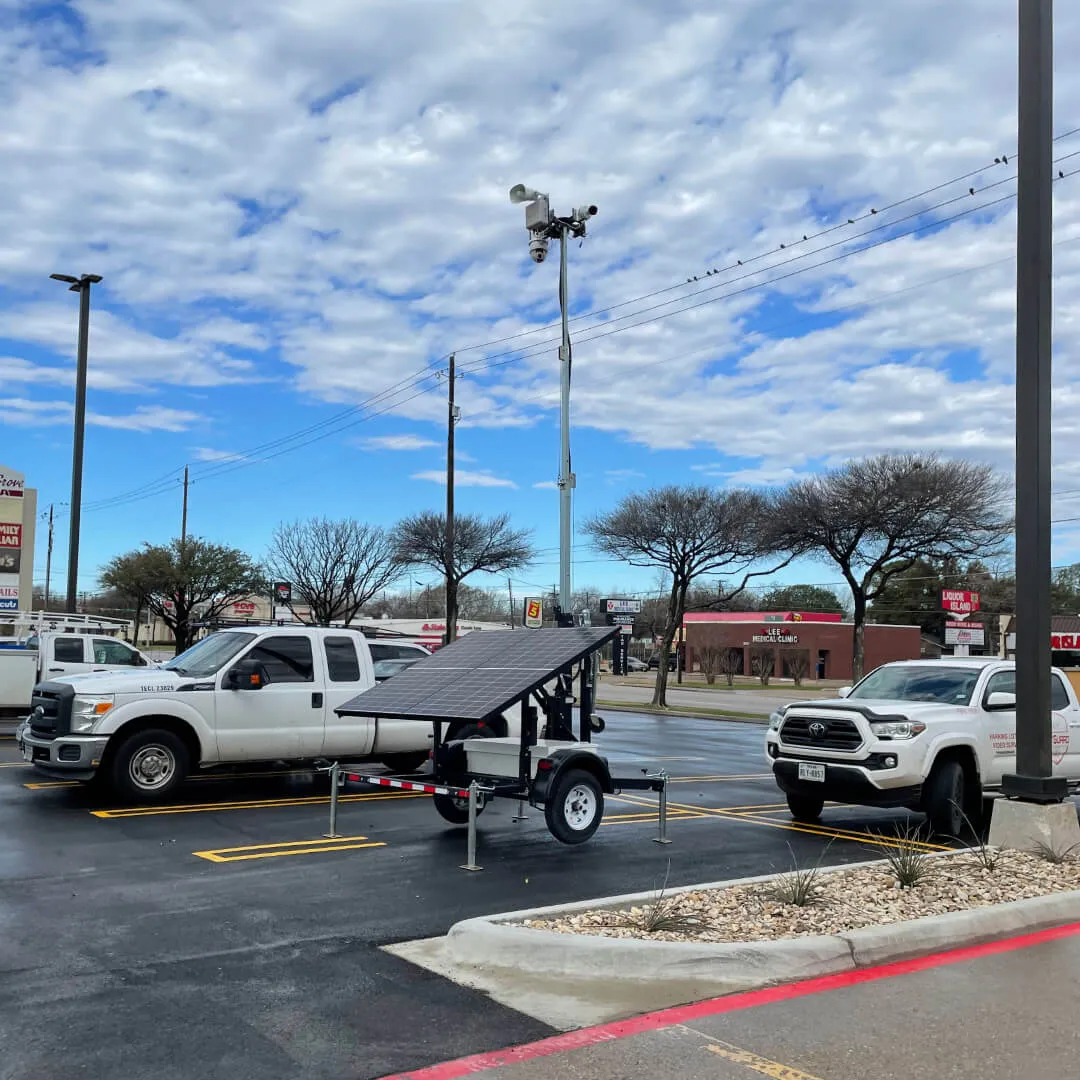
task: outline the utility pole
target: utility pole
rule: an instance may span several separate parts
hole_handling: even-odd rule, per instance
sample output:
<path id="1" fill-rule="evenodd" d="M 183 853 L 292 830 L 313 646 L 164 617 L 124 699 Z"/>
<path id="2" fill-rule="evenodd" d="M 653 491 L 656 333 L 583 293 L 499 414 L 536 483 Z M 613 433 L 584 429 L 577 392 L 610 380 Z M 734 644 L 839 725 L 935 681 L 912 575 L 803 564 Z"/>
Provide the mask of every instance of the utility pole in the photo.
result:
<path id="1" fill-rule="evenodd" d="M 1065 778 L 1052 776 L 1051 665 L 1050 645 L 1051 501 L 1051 436 L 1053 16 L 1052 0 L 1019 0 L 1019 57 L 1016 366 L 1016 774 L 1003 776 L 1003 793 L 1033 803 L 1058 803 L 1067 795 Z"/>
<path id="2" fill-rule="evenodd" d="M 180 537 L 181 541 L 181 554 L 182 556 L 187 534 L 188 508 L 189 468 L 186 464 L 184 468 L 182 511 L 182 525 Z"/>
<path id="3" fill-rule="evenodd" d="M 101 282 L 101 275 L 85 274 L 78 278 L 69 275 L 51 274 L 50 278 L 69 284 L 70 291 L 77 292 L 80 298 L 74 424 L 72 479 L 67 577 L 66 604 L 68 612 L 74 612 L 77 594 L 81 515 L 81 498 L 85 425 L 89 319 L 91 285 Z"/>
<path id="4" fill-rule="evenodd" d="M 50 504 L 48 516 L 48 529 L 47 556 L 45 578 L 45 587 L 44 610 L 48 613 L 50 606 L 51 567 L 53 548 L 54 526 L 54 504 Z"/>
<path id="5" fill-rule="evenodd" d="M 509 599 L 510 625 L 510 629 L 516 629 L 516 623 L 514 601 L 512 586 L 512 580 L 508 576 L 507 581 Z"/>
<path id="6" fill-rule="evenodd" d="M 445 534 L 445 596 L 446 614 L 443 644 L 447 645 L 455 640 L 457 612 L 457 582 L 455 574 L 455 530 L 454 507 L 455 471 L 455 425 L 460 416 L 460 409 L 455 405 L 456 355 L 451 352 L 448 363 L 448 418 L 447 441 L 447 480 Z"/>

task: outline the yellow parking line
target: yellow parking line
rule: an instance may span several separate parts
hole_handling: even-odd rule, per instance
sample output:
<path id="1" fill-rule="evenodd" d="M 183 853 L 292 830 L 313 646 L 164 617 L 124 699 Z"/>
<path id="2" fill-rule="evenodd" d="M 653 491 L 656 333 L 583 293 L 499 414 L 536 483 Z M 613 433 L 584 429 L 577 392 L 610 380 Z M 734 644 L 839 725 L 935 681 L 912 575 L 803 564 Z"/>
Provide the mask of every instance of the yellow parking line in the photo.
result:
<path id="1" fill-rule="evenodd" d="M 738 774 L 684 777 L 680 776 L 673 776 L 668 778 L 668 783 L 710 782 L 715 781 L 735 781 L 769 779 L 773 779 L 773 773 L 759 773 L 757 774 Z"/>
<path id="2" fill-rule="evenodd" d="M 61 787 L 77 787 L 81 785 L 78 781 L 47 781 L 49 782 L 23 783 L 24 788 L 32 790 L 36 790 Z"/>
<path id="3" fill-rule="evenodd" d="M 330 839 L 293 841 L 262 844 L 194 852 L 193 855 L 215 863 L 224 863 L 296 855 L 364 849 L 386 846 L 385 842 L 368 841 L 367 836 L 343 836 Z"/>
<path id="4" fill-rule="evenodd" d="M 330 796 L 303 796 L 299 797 L 212 803 L 136 807 L 89 811 L 94 816 L 108 819 L 219 811 L 328 805 Z M 391 794 L 374 793 L 366 794 L 339 795 L 338 802 L 372 801 L 429 797 L 422 793 L 403 792 Z"/>
<path id="5" fill-rule="evenodd" d="M 32 768 L 32 764 L 25 762 L 11 762 L 7 763 L 0 763 L 0 768 Z"/>
<path id="6" fill-rule="evenodd" d="M 821 1080 L 818 1077 L 793 1067 L 784 1065 L 729 1044 L 717 1042 L 704 1046 L 704 1049 L 732 1062 L 743 1066 L 753 1071 L 776 1080 Z"/>

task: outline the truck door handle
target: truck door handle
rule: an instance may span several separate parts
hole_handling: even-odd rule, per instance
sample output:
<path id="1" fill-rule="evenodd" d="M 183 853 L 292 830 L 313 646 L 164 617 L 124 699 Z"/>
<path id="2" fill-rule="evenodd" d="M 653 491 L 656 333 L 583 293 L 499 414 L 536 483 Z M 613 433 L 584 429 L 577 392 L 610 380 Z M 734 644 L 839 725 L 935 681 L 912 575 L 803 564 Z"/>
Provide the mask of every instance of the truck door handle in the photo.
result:
<path id="1" fill-rule="evenodd" d="M 64 669 L 59 666 L 55 666 L 48 669 L 51 672 L 60 672 Z"/>
<path id="2" fill-rule="evenodd" d="M 323 694 L 320 692 L 312 692 L 312 699 L 311 703 L 313 708 L 319 708 L 323 706 Z"/>

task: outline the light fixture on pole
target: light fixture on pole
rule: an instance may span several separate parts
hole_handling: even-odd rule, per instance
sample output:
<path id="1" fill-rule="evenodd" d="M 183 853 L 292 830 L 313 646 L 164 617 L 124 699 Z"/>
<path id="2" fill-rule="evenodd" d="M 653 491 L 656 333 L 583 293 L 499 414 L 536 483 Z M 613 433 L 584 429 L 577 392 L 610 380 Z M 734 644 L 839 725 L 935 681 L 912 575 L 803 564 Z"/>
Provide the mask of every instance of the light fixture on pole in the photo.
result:
<path id="1" fill-rule="evenodd" d="M 574 625 L 571 603 L 572 493 L 576 485 L 576 478 L 571 469 L 570 442 L 570 406 L 571 348 L 568 321 L 567 244 L 570 238 L 583 238 L 586 234 L 586 222 L 598 212 L 597 206 L 590 204 L 575 208 L 569 217 L 557 217 L 551 209 L 549 196 L 522 184 L 517 184 L 508 191 L 511 204 L 525 204 L 525 226 L 529 234 L 529 255 L 538 264 L 546 260 L 550 239 L 557 239 L 560 244 L 559 300 L 562 330 L 562 340 L 559 352 L 560 366 L 561 412 L 560 435 L 561 446 L 559 475 L 557 483 L 560 501 L 560 569 L 557 617 L 560 625 Z"/>
<path id="2" fill-rule="evenodd" d="M 77 597 L 77 590 L 81 513 L 81 497 L 86 401 L 88 339 L 91 285 L 101 282 L 101 275 L 84 274 L 79 277 L 53 273 L 49 278 L 70 285 L 70 290 L 80 294 L 73 446 L 72 485 L 66 597 L 66 610 L 74 613 Z"/>

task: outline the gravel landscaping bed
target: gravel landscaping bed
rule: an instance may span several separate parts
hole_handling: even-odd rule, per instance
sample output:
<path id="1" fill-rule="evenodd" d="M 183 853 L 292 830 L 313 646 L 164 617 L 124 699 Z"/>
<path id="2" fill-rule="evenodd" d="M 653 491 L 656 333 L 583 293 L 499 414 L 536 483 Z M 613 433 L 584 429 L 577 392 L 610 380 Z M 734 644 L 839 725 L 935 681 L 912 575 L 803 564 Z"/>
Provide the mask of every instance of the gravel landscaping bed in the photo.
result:
<path id="1" fill-rule="evenodd" d="M 995 869 L 988 870 L 975 852 L 960 852 L 926 859 L 926 877 L 913 887 L 901 888 L 888 864 L 810 873 L 809 904 L 797 905 L 777 896 L 792 883 L 786 874 L 772 881 L 659 896 L 654 903 L 621 910 L 600 909 L 548 920 L 527 920 L 522 924 L 530 928 L 572 934 L 660 941 L 713 943 L 772 940 L 795 937 L 836 934 L 868 926 L 888 924 L 1080 889 L 1080 860 L 1070 858 L 1057 864 L 1037 855 L 1011 851 L 999 853 Z"/>

